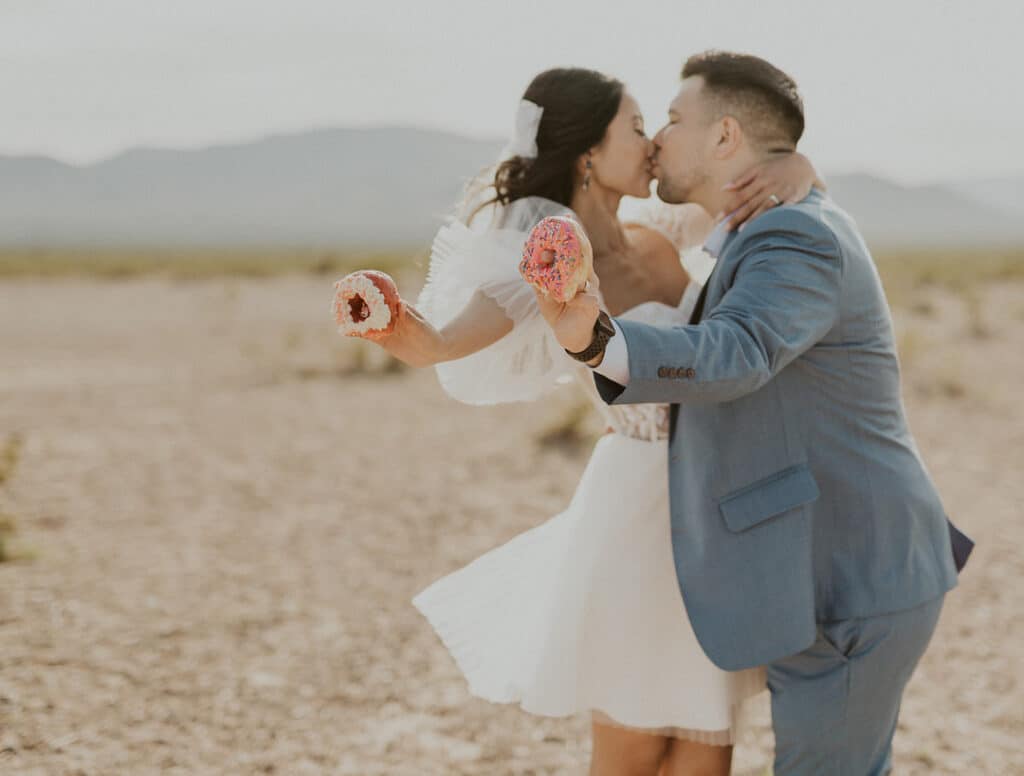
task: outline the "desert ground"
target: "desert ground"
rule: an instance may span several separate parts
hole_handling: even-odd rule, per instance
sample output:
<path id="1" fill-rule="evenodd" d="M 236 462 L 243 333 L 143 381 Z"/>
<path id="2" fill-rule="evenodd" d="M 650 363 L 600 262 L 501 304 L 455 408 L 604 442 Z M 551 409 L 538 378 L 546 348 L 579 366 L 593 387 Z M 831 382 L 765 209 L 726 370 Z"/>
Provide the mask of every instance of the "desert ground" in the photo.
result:
<path id="1" fill-rule="evenodd" d="M 409 600 L 428 583 L 565 508 L 599 427 L 579 411 L 573 388 L 543 404 L 470 408 L 446 397 L 431 371 L 400 368 L 367 345 L 337 336 L 328 311 L 334 273 L 322 270 L 260 277 L 16 275 L 0 278 L 0 546 L 7 561 L 0 563 L 0 775 L 280 774 L 437 775 L 582 774 L 590 752 L 587 718 L 547 719 L 472 698 L 447 652 Z M 1015 272 L 994 273 L 963 287 L 934 276 L 905 276 L 894 266 L 889 277 L 904 366 L 906 403 L 918 444 L 955 521 L 979 543 L 958 588 L 950 594 L 936 635 L 908 690 L 895 743 L 896 774 L 1024 774 L 1024 521 L 1024 412 L 1024 280 Z M 736 774 L 763 774 L 772 757 L 767 703 L 759 705 L 735 753 Z"/>

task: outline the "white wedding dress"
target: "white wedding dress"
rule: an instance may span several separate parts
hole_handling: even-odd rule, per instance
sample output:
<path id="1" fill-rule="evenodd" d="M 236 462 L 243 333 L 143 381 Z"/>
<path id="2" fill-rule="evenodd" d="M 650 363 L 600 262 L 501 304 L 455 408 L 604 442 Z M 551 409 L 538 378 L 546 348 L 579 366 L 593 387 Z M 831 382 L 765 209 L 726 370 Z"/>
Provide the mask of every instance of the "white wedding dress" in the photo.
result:
<path id="1" fill-rule="evenodd" d="M 456 398 L 472 403 L 540 399 L 555 386 L 575 380 L 613 431 L 598 441 L 567 509 L 432 584 L 412 600 L 451 653 L 474 695 L 496 703 L 516 703 L 530 713 L 556 717 L 590 711 L 598 721 L 718 745 L 734 743 L 742 703 L 766 688 L 763 668 L 727 673 L 712 664 L 699 646 L 686 612 L 675 574 L 669 512 L 667 447 L 669 406 L 655 404 L 608 406 L 598 395 L 589 368 L 569 358 L 553 338 L 517 268 L 524 238 L 541 216 L 568 212 L 548 200 L 533 198 L 513 204 L 486 228 L 470 229 L 456 221 L 441 229 L 434 244 L 428 281 L 416 306 L 438 327 L 446 323 L 478 288 L 496 299 L 516 325 L 500 342 L 468 358 L 437 366 L 443 387 Z M 687 323 L 700 286 L 692 282 L 677 308 L 656 302 L 642 303 L 618 317 L 665 326 Z M 671 239 L 681 240 L 663 210 L 646 221 Z"/>

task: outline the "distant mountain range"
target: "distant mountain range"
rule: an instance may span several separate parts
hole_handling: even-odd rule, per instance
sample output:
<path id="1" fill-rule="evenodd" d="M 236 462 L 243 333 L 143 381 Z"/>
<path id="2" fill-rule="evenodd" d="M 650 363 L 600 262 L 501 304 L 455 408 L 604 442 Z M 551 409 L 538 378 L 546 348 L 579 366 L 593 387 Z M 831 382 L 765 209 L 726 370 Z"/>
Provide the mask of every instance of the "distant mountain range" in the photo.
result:
<path id="1" fill-rule="evenodd" d="M 862 174 L 827 176 L 830 195 L 855 218 L 869 243 L 880 246 L 1024 245 L 1024 177 L 985 182 L 975 181 L 911 187 L 902 186 L 881 178 Z"/>
<path id="2" fill-rule="evenodd" d="M 0 157 L 0 246 L 135 246 L 284 245 L 365 248 L 423 246 L 429 239 L 456 198 L 464 181 L 494 159 L 502 143 L 419 129 L 381 128 L 373 129 L 331 129 L 276 136 L 252 142 L 193 150 L 135 149 L 91 165 L 73 166 L 45 157 Z M 856 218 L 869 241 L 876 246 L 995 244 L 1024 244 L 1024 177 L 907 188 L 878 177 L 858 174 L 829 176 L 831 195 Z"/>

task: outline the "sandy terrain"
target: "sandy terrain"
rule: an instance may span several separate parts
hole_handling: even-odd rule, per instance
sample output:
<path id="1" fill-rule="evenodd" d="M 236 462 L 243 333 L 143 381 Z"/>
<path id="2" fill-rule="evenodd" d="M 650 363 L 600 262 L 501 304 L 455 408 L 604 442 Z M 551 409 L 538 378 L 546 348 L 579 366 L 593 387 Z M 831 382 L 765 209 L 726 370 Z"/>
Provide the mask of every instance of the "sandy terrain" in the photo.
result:
<path id="1" fill-rule="evenodd" d="M 0 447 L 18 459 L 0 488 L 0 510 L 18 523 L 13 550 L 35 552 L 33 559 L 0 564 L 0 774 L 361 774 L 582 774 L 590 747 L 586 719 L 540 719 L 470 698 L 449 656 L 408 600 L 427 583 L 564 508 L 586 461 L 587 449 L 543 446 L 537 439 L 573 400 L 569 394 L 547 407 L 468 408 L 445 397 L 430 371 L 379 373 L 373 363 L 346 374 L 358 344 L 337 339 L 327 315 L 331 277 L 295 276 L 264 280 L 0 281 Z M 908 408 L 919 444 L 955 520 L 980 543 L 960 587 L 949 598 L 936 639 L 909 688 L 896 741 L 897 774 L 1024 774 L 1024 599 L 1022 589 L 1024 419 L 1019 404 L 1024 373 L 1024 285 L 985 288 L 980 321 L 961 297 L 933 290 L 897 316 L 906 358 Z M 764 708 L 736 753 L 736 773 L 761 773 L 770 759 L 772 742 Z"/>

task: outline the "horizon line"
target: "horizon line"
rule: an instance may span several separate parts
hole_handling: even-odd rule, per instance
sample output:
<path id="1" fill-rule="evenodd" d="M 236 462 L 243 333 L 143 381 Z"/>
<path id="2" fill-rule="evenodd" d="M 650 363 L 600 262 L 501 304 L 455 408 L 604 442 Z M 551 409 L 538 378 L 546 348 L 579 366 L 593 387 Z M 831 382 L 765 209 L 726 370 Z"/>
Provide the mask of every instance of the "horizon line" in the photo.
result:
<path id="1" fill-rule="evenodd" d="M 366 132 L 403 131 L 446 136 L 462 139 L 472 143 L 493 144 L 499 148 L 506 142 L 503 138 L 423 124 L 394 122 L 386 123 L 312 125 L 307 128 L 270 130 L 192 144 L 172 144 L 150 143 L 143 140 L 116 150 L 83 158 L 70 157 L 65 154 L 55 154 L 42 150 L 34 151 L 0 150 L 0 160 L 43 160 L 82 170 L 102 165 L 129 154 L 141 152 L 200 153 L 257 144 L 279 139 L 334 132 Z M 1006 171 L 999 173 L 974 173 L 962 177 L 926 178 L 891 176 L 871 166 L 854 167 L 839 166 L 823 170 L 827 176 L 847 177 L 861 175 L 874 178 L 908 188 L 920 188 L 937 185 L 975 183 L 1024 179 L 1024 167 L 1016 171 Z"/>

